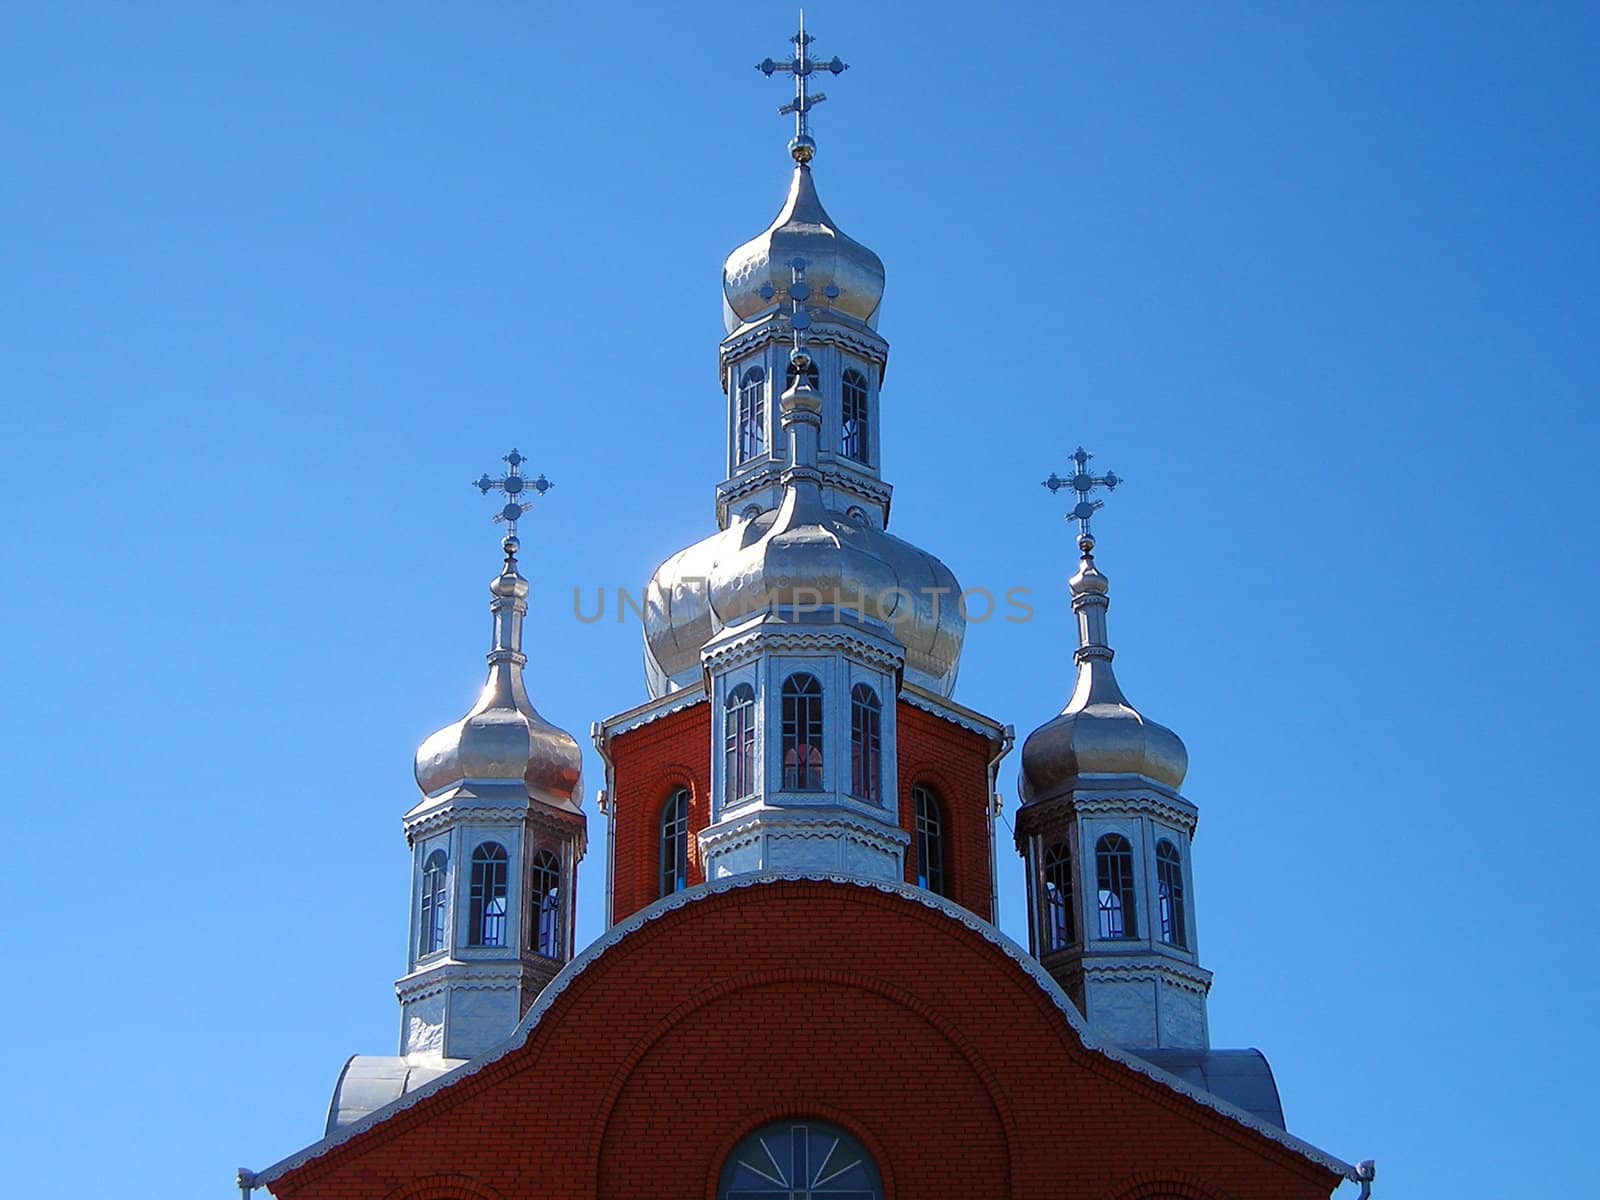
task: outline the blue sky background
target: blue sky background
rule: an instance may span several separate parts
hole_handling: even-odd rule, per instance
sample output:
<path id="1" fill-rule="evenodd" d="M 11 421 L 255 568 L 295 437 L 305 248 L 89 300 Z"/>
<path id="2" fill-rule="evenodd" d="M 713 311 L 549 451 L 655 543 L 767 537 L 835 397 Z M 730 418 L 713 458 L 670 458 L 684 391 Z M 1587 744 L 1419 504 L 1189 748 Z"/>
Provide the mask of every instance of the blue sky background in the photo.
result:
<path id="1" fill-rule="evenodd" d="M 470 481 L 515 443 L 558 483 L 525 527 L 533 691 L 545 715 L 575 732 L 644 698 L 637 627 L 573 619 L 572 589 L 641 585 L 660 558 L 709 531 L 723 441 L 716 363 L 721 258 L 771 220 L 787 182 L 785 89 L 749 66 L 786 45 L 788 5 L 90 4 L 8 5 L 0 47 L 0 381 L 4 387 L 0 698 L 12 810 L 4 919 L 11 1086 L 0 1103 L 0 1157 L 15 1195 L 227 1196 L 236 1164 L 262 1167 L 314 1139 L 345 1055 L 393 1052 L 406 923 L 411 754 L 424 735 L 463 713 L 479 687 L 497 535 Z M 819 50 L 852 63 L 816 117 L 818 188 L 836 219 L 887 262 L 884 468 L 896 488 L 893 529 L 944 556 L 967 586 L 1033 588 L 1038 618 L 970 631 L 958 699 L 1029 731 L 1068 696 L 1070 536 L 1040 480 L 1081 442 L 1127 479 L 1098 522 L 1120 677 L 1133 700 L 1186 738 L 1199 826 L 1196 899 L 1215 1043 L 1268 1051 L 1293 1131 L 1347 1159 L 1379 1159 L 1378 1197 L 1579 1194 L 1590 1187 L 1597 971 L 1593 828 L 1597 237 L 1597 9 L 1560 4 L 818 5 L 809 11 Z M 580 876 L 581 942 L 600 931 L 604 854 L 596 848 Z M 1024 939 L 1020 873 L 1004 853 L 1003 927 Z"/>

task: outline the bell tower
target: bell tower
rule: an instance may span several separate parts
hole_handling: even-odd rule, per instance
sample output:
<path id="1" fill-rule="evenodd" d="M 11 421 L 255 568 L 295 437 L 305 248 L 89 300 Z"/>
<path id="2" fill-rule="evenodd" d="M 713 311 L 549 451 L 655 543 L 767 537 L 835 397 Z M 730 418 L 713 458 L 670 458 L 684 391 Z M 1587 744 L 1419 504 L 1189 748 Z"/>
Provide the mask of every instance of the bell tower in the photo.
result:
<path id="1" fill-rule="evenodd" d="M 779 112 L 794 116 L 789 193 L 771 225 L 728 255 L 723 268 L 720 367 L 727 418 L 727 476 L 716 486 L 716 532 L 667 558 L 650 579 L 643 616 L 648 702 L 597 725 L 594 740 L 606 764 L 611 920 L 699 882 L 765 870 L 917 882 L 993 918 L 993 768 L 1010 744 L 1010 730 L 952 700 L 966 623 L 957 577 L 937 556 L 888 532 L 891 490 L 880 474 L 884 424 L 880 393 L 889 346 L 877 327 L 885 283 L 884 265 L 873 251 L 843 233 L 817 196 L 809 115 L 825 97 L 810 88 L 815 77 L 847 70 L 841 59 L 818 60 L 802 21 L 788 61 L 758 63 L 763 76 L 791 75 L 796 95 Z"/>
<path id="2" fill-rule="evenodd" d="M 1078 522 L 1079 567 L 1069 583 L 1078 629 L 1075 688 L 1062 713 L 1033 732 L 1023 745 L 1017 847 L 1026 860 L 1031 949 L 1102 1034 L 1128 1048 L 1205 1050 L 1210 1046 L 1206 1002 L 1212 976 L 1199 964 L 1190 854 L 1198 810 L 1178 792 L 1187 770 L 1187 750 L 1176 734 L 1144 716 L 1129 703 L 1114 676 L 1106 622 L 1110 583 L 1097 567 L 1089 521 L 1102 502 L 1090 497 L 1123 482 L 1111 472 L 1096 477 L 1089 469 L 1090 454 L 1079 447 L 1068 479 L 1052 474 L 1045 484 L 1053 493 L 1067 488 L 1078 497 L 1069 518 Z"/>
<path id="3" fill-rule="evenodd" d="M 481 492 L 499 491 L 507 500 L 494 519 L 507 526 L 502 569 L 490 585 L 493 631 L 486 684 L 468 714 L 428 737 L 416 753 L 415 775 L 422 797 L 403 819 L 413 861 L 407 972 L 396 985 L 402 1008 L 401 1055 L 469 1059 L 506 1037 L 545 985 L 573 955 L 574 883 L 586 843 L 586 820 L 580 806 L 581 755 L 574 737 L 544 720 L 533 706 L 524 683 L 523 625 L 530 587 L 518 568 L 517 520 L 553 485 L 542 475 L 530 480 L 520 472 L 526 459 L 513 449 L 505 476 L 474 481 Z"/>

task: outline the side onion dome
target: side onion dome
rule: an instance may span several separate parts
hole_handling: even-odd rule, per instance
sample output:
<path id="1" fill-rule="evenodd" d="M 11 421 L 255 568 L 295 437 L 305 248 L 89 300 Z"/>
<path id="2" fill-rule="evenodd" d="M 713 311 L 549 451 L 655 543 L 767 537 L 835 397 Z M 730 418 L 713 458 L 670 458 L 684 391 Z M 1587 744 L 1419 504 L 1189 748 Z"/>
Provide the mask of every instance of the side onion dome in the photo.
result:
<path id="1" fill-rule="evenodd" d="M 874 252 L 842 233 L 820 203 L 809 167 L 803 164 L 795 168 L 786 202 L 770 228 L 732 252 L 723 268 L 724 320 L 729 333 L 787 298 L 796 258 L 804 262 L 804 276 L 812 303 L 826 306 L 875 327 L 885 285 L 884 264 Z"/>
<path id="2" fill-rule="evenodd" d="M 1189 763 L 1186 748 L 1176 733 L 1140 714 L 1125 697 L 1112 671 L 1113 652 L 1106 641 L 1105 613 L 1108 606 L 1108 580 L 1096 567 L 1091 553 L 1085 552 L 1078 572 L 1070 581 L 1073 608 L 1079 619 L 1080 644 L 1076 652 L 1077 678 L 1074 693 L 1060 714 L 1028 736 L 1022 751 L 1022 788 L 1024 801 L 1050 797 L 1080 775 L 1138 775 L 1175 790 L 1181 787 Z"/>
<path id="3" fill-rule="evenodd" d="M 580 803 L 581 750 L 573 736 L 545 720 L 531 704 L 521 672 L 527 660 L 521 649 L 522 622 L 527 610 L 528 582 L 517 572 L 514 554 L 508 554 L 505 570 L 490 585 L 495 641 L 488 656 L 489 674 L 478 700 L 464 717 L 429 736 L 415 754 L 415 779 L 423 793 L 431 797 L 458 785 L 476 783 L 524 785 L 530 794 L 576 811 Z"/>

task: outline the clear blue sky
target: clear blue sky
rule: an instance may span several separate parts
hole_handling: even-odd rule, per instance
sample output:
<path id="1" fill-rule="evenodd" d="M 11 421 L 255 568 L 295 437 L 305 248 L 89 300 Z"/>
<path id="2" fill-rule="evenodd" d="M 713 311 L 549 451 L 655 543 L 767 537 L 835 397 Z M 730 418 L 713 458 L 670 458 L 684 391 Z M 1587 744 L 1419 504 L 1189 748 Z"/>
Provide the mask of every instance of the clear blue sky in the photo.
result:
<path id="1" fill-rule="evenodd" d="M 0 698 L 12 810 L 6 919 L 10 1086 L 0 1108 L 0 1159 L 16 1196 L 227 1196 L 236 1164 L 261 1167 L 317 1137 L 336 1070 L 350 1052 L 393 1052 L 404 945 L 413 748 L 468 705 L 479 684 L 497 536 L 470 481 L 515 443 L 558 483 L 525 528 L 534 695 L 547 716 L 575 732 L 644 698 L 637 627 L 573 619 L 572 589 L 640 585 L 660 558 L 709 531 L 721 457 L 718 268 L 727 251 L 770 221 L 786 186 L 784 87 L 750 68 L 786 45 L 789 5 L 57 4 L 11 5 L 0 42 L 0 380 L 4 386 Z M 1592 822 L 1596 653 L 1597 11 L 1547 4 L 819 4 L 808 14 L 821 50 L 852 63 L 816 117 L 818 186 L 834 217 L 886 260 L 884 448 L 897 532 L 940 553 L 967 585 L 1034 588 L 1038 619 L 971 631 L 957 697 L 1028 732 L 1069 694 L 1069 534 L 1039 481 L 1081 442 L 1127 479 L 1098 522 L 1120 675 L 1133 700 L 1187 739 L 1200 821 L 1196 898 L 1215 1042 L 1267 1050 L 1294 1130 L 1342 1157 L 1380 1160 L 1379 1198 L 1576 1195 L 1592 1188 L 1597 907 Z M 599 932 L 604 854 L 592 851 L 580 881 L 582 942 Z M 1003 926 L 1022 937 L 1021 880 L 1007 853 Z"/>

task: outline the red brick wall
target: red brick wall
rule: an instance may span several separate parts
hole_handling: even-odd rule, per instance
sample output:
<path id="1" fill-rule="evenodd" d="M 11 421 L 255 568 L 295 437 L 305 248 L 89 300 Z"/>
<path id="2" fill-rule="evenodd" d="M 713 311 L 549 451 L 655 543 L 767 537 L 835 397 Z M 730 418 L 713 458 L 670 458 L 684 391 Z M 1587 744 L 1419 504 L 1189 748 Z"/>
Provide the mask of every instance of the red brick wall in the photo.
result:
<path id="1" fill-rule="evenodd" d="M 614 919 L 618 921 L 659 898 L 660 858 L 660 821 L 664 803 L 682 786 L 690 789 L 689 883 L 705 882 L 697 836 L 709 823 L 710 785 L 710 704 L 701 702 L 615 737 L 610 745 L 614 764 L 612 800 L 616 805 Z"/>
<path id="2" fill-rule="evenodd" d="M 942 803 L 945 847 L 944 864 L 947 894 L 953 901 L 992 922 L 992 863 L 989 838 L 987 761 L 992 750 L 986 738 L 900 700 L 897 710 L 897 744 L 901 827 L 915 836 L 911 788 L 920 785 L 930 788 Z M 915 842 L 906 852 L 906 883 L 917 883 Z"/>
<path id="3" fill-rule="evenodd" d="M 710 1199 L 722 1161 L 740 1138 L 770 1120 L 808 1115 L 847 1127 L 875 1153 L 891 1200 L 944 1196 L 1046 1200 L 1309 1200 L 1326 1197 L 1337 1181 L 1326 1169 L 1141 1074 L 1087 1049 L 1042 986 L 996 946 L 943 913 L 862 886 L 817 881 L 770 883 L 704 895 L 628 934 L 570 980 L 519 1048 L 284 1176 L 271 1190 L 282 1200 L 515 1200 Z"/>

